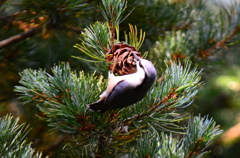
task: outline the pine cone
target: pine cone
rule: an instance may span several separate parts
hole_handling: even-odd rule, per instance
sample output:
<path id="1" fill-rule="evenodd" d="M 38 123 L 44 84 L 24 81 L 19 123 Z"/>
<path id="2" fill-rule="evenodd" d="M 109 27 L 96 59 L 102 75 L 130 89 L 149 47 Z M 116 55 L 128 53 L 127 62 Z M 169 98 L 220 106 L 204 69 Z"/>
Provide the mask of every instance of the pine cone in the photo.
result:
<path id="1" fill-rule="evenodd" d="M 136 61 L 133 55 L 133 53 L 134 53 L 141 58 L 142 58 L 141 54 L 132 46 L 126 44 L 118 43 L 115 45 L 107 52 L 106 57 L 106 62 L 109 63 L 108 69 L 113 73 L 116 75 L 122 76 L 123 75 L 134 73 L 136 72 Z"/>

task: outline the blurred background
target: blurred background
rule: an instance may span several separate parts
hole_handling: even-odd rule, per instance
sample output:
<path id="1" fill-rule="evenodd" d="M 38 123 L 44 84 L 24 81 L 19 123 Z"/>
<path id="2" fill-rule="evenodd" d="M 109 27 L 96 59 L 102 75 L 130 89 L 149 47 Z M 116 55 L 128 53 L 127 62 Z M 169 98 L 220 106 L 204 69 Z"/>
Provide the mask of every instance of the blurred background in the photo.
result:
<path id="1" fill-rule="evenodd" d="M 200 89 L 195 101 L 187 110 L 194 114 L 210 115 L 225 132 L 211 145 L 212 153 L 207 157 L 220 158 L 234 158 L 238 155 L 240 147 L 240 45 L 240 22 L 239 17 L 240 9 L 238 0 L 208 0 L 204 1 L 194 0 L 128 0 L 128 12 L 132 12 L 120 25 L 120 31 L 123 38 L 124 36 L 124 31 L 129 31 L 129 23 L 136 26 L 146 32 L 146 38 L 140 52 L 148 52 L 147 58 L 153 61 L 156 65 L 170 62 L 172 60 L 178 60 L 182 61 L 189 60 L 198 65 L 199 69 L 203 69 L 202 73 L 204 85 Z M 78 50 L 72 46 L 79 42 L 80 35 L 86 26 L 96 21 L 104 21 L 97 6 L 101 2 L 98 0 L 56 0 L 52 1 L 46 0 L 0 0 L 0 114 L 1 117 L 10 112 L 15 115 L 21 116 L 22 122 L 26 122 L 32 126 L 29 138 L 33 143 L 33 147 L 43 151 L 44 153 L 53 157 L 58 157 L 57 151 L 61 150 L 63 138 L 61 134 L 51 135 L 45 125 L 45 123 L 38 119 L 36 115 L 41 115 L 35 106 L 23 106 L 19 104 L 16 94 L 14 91 L 14 86 L 19 85 L 20 72 L 27 68 L 36 69 L 43 69 L 49 72 L 52 66 L 61 61 L 66 61 L 70 63 L 72 69 L 77 71 L 82 70 L 89 72 L 97 71 L 98 74 L 102 71 L 96 67 L 96 63 L 91 63 L 73 58 L 72 56 L 77 56 L 86 57 Z"/>

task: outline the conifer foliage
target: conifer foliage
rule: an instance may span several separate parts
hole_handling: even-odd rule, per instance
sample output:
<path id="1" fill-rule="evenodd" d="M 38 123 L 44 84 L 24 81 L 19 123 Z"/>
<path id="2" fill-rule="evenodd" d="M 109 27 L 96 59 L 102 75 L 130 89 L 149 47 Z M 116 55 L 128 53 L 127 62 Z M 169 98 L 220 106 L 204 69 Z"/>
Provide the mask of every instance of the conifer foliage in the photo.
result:
<path id="1" fill-rule="evenodd" d="M 105 21 L 92 23 L 83 30 L 80 36 L 80 42 L 74 45 L 83 55 L 73 57 L 89 62 L 94 62 L 97 66 L 102 68 L 102 74 L 92 73 L 87 73 L 83 71 L 78 72 L 71 69 L 71 64 L 61 61 L 51 68 L 51 72 L 41 69 L 36 70 L 26 69 L 20 73 L 19 85 L 14 87 L 22 106 L 35 105 L 41 113 L 38 117 L 47 123 L 52 132 L 58 132 L 66 136 L 61 156 L 66 157 L 157 157 L 182 158 L 191 158 L 200 157 L 209 152 L 207 148 L 217 136 L 221 134 L 220 126 L 209 116 L 194 116 L 187 112 L 186 108 L 191 105 L 198 92 L 199 88 L 204 85 L 201 81 L 201 71 L 195 63 L 202 60 L 218 47 L 208 43 L 212 38 L 216 39 L 217 34 L 209 34 L 206 44 L 198 34 L 201 30 L 199 22 L 185 16 L 189 21 L 180 24 L 177 31 L 168 31 L 165 38 L 160 38 L 147 53 L 139 52 L 148 34 L 129 23 L 129 32 L 125 32 L 124 39 L 121 35 L 120 23 L 125 20 L 134 12 L 133 8 L 128 9 L 128 0 L 102 0 L 98 7 Z M 134 62 L 129 61 L 132 59 L 131 53 L 137 53 L 138 56 L 152 60 L 158 71 L 158 78 L 147 94 L 140 102 L 121 109 L 109 110 L 103 113 L 90 111 L 87 105 L 98 100 L 99 96 L 106 88 L 108 80 L 104 76 L 109 69 L 117 72 L 120 76 L 135 72 Z M 33 157 L 42 157 L 41 153 L 35 152 L 31 145 L 26 143 L 26 135 L 30 128 L 18 122 L 18 118 L 14 119 L 10 114 L 0 120 L 0 155 L 4 157 L 15 157 L 16 153 Z M 191 42 L 196 42 L 195 38 L 202 42 L 200 46 L 211 45 L 210 49 L 206 50 L 194 47 Z M 220 43 L 215 43 L 222 47 L 228 39 L 226 34 L 230 31 L 224 28 L 222 30 L 226 38 Z M 189 27 L 193 27 L 189 32 L 183 29 Z M 146 10 L 150 5 L 150 0 L 146 4 Z M 113 57 L 117 58 L 117 64 L 114 63 Z M 196 36 L 192 37 L 194 31 Z M 153 14 L 153 10 L 148 14 Z"/>

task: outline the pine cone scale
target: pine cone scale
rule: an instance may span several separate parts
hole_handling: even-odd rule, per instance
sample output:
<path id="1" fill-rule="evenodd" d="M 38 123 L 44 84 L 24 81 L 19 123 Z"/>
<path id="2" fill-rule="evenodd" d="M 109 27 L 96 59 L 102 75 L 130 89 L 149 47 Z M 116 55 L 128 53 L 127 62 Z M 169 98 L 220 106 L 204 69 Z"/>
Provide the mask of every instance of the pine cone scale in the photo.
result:
<path id="1" fill-rule="evenodd" d="M 141 59 L 141 53 L 137 51 L 134 47 L 126 44 L 119 43 L 115 45 L 114 45 L 111 50 L 108 51 L 106 55 L 106 62 L 109 64 L 108 69 L 113 73 L 120 76 L 123 75 L 134 73 L 136 72 L 136 63 L 133 53 L 140 57 Z"/>

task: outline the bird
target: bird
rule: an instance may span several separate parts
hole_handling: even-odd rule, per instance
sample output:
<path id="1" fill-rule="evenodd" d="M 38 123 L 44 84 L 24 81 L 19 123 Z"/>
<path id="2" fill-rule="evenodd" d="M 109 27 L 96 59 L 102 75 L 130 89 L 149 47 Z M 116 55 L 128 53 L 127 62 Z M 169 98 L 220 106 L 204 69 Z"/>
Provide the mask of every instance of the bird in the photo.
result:
<path id="1" fill-rule="evenodd" d="M 108 82 L 106 90 L 100 95 L 100 99 L 97 101 L 93 103 L 88 105 L 89 109 L 92 111 L 99 111 L 103 113 L 108 110 L 112 110 L 126 107 L 142 100 L 155 81 L 157 76 L 156 70 L 154 66 L 151 61 L 144 59 L 139 58 L 134 52 L 133 55 L 136 61 L 136 72 L 131 74 L 128 74 L 120 76 L 115 76 L 114 73 L 110 72 L 108 78 Z"/>

